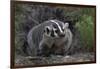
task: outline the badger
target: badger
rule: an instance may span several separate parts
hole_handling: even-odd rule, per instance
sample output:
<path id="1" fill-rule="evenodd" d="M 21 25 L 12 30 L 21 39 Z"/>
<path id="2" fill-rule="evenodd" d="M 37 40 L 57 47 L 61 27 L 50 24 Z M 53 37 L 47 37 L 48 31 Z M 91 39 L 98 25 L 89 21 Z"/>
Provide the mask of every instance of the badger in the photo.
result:
<path id="1" fill-rule="evenodd" d="M 45 22 L 38 25 L 32 28 L 29 32 L 27 37 L 28 45 L 29 45 L 28 48 L 28 52 L 31 56 L 35 56 L 39 55 L 43 56 L 47 56 L 51 54 L 57 54 L 61 55 L 67 53 L 69 48 L 71 47 L 72 39 L 73 36 L 71 30 L 69 28 L 69 23 L 63 23 L 62 21 L 56 20 L 47 20 L 49 21 L 45 21 Z"/>

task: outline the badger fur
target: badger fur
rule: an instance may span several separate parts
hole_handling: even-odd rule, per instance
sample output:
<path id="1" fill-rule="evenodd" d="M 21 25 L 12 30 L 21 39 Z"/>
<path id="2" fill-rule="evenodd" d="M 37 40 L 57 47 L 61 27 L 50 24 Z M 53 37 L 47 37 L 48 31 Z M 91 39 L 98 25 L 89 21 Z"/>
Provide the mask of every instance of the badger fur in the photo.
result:
<path id="1" fill-rule="evenodd" d="M 69 48 L 71 47 L 72 39 L 72 34 L 69 28 L 68 29 L 69 25 L 68 23 L 64 23 L 58 20 L 47 20 L 49 21 L 45 21 L 45 22 L 34 27 L 30 30 L 27 37 L 28 45 L 29 45 L 28 48 L 29 52 L 28 50 L 29 55 L 34 56 L 40 55 L 43 56 L 41 55 L 47 56 L 51 54 L 63 54 L 67 53 Z"/>

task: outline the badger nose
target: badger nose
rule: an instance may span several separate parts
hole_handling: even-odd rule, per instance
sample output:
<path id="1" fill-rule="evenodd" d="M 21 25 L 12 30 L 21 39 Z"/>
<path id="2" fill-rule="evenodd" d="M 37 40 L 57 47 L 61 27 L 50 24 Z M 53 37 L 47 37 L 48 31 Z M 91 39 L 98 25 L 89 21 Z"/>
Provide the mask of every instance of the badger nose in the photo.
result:
<path id="1" fill-rule="evenodd" d="M 64 37 L 66 35 L 64 34 L 60 34 L 60 37 Z"/>

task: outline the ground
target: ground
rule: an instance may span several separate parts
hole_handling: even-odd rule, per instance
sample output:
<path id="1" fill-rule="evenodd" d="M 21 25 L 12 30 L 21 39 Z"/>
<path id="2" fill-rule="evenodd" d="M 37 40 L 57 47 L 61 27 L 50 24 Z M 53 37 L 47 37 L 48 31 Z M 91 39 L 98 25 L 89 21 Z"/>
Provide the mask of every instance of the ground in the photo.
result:
<path id="1" fill-rule="evenodd" d="M 70 55 L 62 56 L 58 55 L 54 56 L 55 55 L 51 55 L 51 57 L 33 57 L 29 56 L 25 57 L 21 56 L 17 56 L 15 59 L 15 66 L 21 66 L 34 65 L 32 66 L 37 65 L 44 65 L 51 64 L 64 63 L 75 63 L 73 62 L 77 63 L 75 62 L 81 62 L 94 61 L 95 59 L 94 60 L 95 56 L 93 53 L 76 53 L 78 54 Z"/>

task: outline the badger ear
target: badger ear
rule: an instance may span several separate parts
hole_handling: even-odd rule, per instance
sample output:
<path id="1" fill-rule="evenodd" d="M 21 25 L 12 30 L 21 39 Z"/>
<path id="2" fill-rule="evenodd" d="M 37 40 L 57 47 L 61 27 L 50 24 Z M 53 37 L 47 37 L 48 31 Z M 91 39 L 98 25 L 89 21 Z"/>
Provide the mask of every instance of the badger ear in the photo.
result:
<path id="1" fill-rule="evenodd" d="M 64 28 L 68 28 L 69 27 L 69 23 L 65 23 L 64 26 Z"/>

